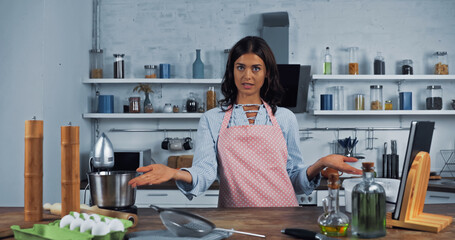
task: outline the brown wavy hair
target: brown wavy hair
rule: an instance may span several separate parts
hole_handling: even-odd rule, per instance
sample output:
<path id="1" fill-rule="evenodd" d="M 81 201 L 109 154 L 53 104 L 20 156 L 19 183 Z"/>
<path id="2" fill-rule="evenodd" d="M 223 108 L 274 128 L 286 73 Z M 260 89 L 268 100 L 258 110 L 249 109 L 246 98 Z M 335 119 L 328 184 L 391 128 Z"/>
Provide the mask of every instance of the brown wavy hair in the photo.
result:
<path id="1" fill-rule="evenodd" d="M 221 108 L 225 111 L 229 110 L 231 105 L 235 103 L 238 94 L 238 90 L 235 84 L 234 75 L 234 64 L 237 59 L 244 54 L 252 53 L 260 57 L 263 61 L 267 71 L 263 86 L 261 87 L 260 96 L 271 108 L 274 115 L 278 105 L 281 101 L 281 97 L 284 92 L 282 86 L 280 85 L 278 69 L 274 55 L 271 49 L 264 39 L 254 36 L 247 36 L 237 42 L 232 48 L 229 53 L 228 60 L 227 60 L 225 73 L 221 85 L 221 90 L 225 98 L 219 101 Z"/>

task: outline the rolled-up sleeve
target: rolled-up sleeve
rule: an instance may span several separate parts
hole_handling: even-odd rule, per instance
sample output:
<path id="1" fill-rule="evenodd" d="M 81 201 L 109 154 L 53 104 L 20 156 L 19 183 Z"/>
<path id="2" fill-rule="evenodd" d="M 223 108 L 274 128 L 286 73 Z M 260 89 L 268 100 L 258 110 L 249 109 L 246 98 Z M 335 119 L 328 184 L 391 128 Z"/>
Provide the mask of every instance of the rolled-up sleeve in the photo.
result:
<path id="1" fill-rule="evenodd" d="M 217 135 L 212 134 L 215 131 L 219 131 L 219 127 L 213 126 L 214 122 L 209 120 L 211 119 L 206 116 L 212 114 L 208 112 L 204 114 L 199 122 L 195 147 L 195 153 L 193 159 L 193 163 L 191 168 L 182 168 L 182 170 L 187 171 L 192 175 L 192 184 L 181 181 L 176 181 L 177 187 L 191 200 L 193 197 L 198 196 L 207 190 L 215 180 L 217 177 L 217 170 L 218 166 L 217 159 L 217 153 L 216 149 Z"/>
<path id="2" fill-rule="evenodd" d="M 319 186 L 321 175 L 319 174 L 313 179 L 309 180 L 307 174 L 307 170 L 310 165 L 305 165 L 303 161 L 302 153 L 300 149 L 300 141 L 299 128 L 297 120 L 294 114 L 288 110 L 283 110 L 283 116 L 279 118 L 282 119 L 280 126 L 282 129 L 287 145 L 288 154 L 287 167 L 287 171 L 288 173 L 296 194 L 301 194 L 303 193 L 308 195 L 311 194 L 314 189 Z"/>

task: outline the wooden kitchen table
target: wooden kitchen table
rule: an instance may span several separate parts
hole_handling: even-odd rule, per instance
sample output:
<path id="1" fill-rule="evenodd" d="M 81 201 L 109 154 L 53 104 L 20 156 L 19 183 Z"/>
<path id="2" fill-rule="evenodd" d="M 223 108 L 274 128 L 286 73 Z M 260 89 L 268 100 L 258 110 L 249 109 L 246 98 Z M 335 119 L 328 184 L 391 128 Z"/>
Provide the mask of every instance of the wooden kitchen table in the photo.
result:
<path id="1" fill-rule="evenodd" d="M 266 239 L 294 239 L 279 232 L 285 228 L 303 228 L 314 231 L 320 231 L 317 222 L 317 218 L 322 212 L 322 208 L 314 206 L 303 206 L 305 207 L 287 208 L 239 208 L 223 209 L 211 208 L 207 209 L 203 208 L 199 209 L 192 208 L 184 209 L 183 210 L 198 214 L 209 219 L 216 224 L 217 227 L 226 228 L 266 235 Z M 454 239 L 455 233 L 455 227 L 453 223 L 439 233 L 432 233 L 402 229 L 387 229 L 387 235 L 380 239 L 413 239 L 417 240 L 436 239 Z M 144 209 L 140 208 L 138 213 L 139 217 L 139 224 L 133 229 L 129 230 L 133 231 L 152 230 L 165 229 L 159 217 L 158 213 L 151 209 Z M 436 205 L 425 205 L 424 212 L 442 214 L 455 217 L 455 204 L 440 204 Z M 17 212 L 23 210 L 23 208 L 0 208 L 0 220 L 7 212 Z M 238 234 L 234 234 L 228 239 L 262 239 Z M 3 222 L 1 228 L 9 227 L 8 223 Z M 345 237 L 344 239 L 351 239 L 351 237 Z"/>

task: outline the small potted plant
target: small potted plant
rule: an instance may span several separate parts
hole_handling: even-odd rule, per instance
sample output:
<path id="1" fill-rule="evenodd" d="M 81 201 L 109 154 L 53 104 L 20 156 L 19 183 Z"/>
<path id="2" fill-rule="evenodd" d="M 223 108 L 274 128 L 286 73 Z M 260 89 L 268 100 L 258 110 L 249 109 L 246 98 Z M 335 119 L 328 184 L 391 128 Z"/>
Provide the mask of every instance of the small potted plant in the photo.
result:
<path id="1" fill-rule="evenodd" d="M 133 90 L 133 92 L 139 92 L 137 93 L 143 92 L 145 93 L 144 108 L 144 112 L 147 113 L 153 113 L 154 109 L 150 99 L 149 96 L 150 93 L 153 93 L 153 91 L 150 85 L 150 84 L 139 83 Z"/>

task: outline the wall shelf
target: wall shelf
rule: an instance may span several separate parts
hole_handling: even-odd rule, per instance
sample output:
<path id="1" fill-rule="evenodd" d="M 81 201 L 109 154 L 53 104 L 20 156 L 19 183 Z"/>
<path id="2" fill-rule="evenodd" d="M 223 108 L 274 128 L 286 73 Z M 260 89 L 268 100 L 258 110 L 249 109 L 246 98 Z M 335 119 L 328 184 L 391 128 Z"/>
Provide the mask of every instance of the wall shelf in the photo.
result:
<path id="1" fill-rule="evenodd" d="M 455 110 L 365 110 L 361 111 L 353 110 L 338 111 L 328 110 L 315 110 L 312 115 L 319 116 L 382 116 L 380 115 L 387 116 L 391 115 L 396 116 L 410 115 L 408 116 L 425 115 L 433 115 L 431 116 L 440 115 L 455 115 Z"/>
<path id="2" fill-rule="evenodd" d="M 200 118 L 203 114 L 204 113 L 85 113 L 81 116 L 86 119 L 177 119 L 175 118 L 182 119 L 192 119 L 190 118 L 196 119 Z"/>
<path id="3" fill-rule="evenodd" d="M 312 75 L 313 80 L 332 80 L 355 81 L 373 80 L 390 81 L 399 81 L 408 80 L 417 81 L 440 80 L 455 80 L 455 75 Z"/>
<path id="4" fill-rule="evenodd" d="M 175 78 L 168 79 L 154 78 L 132 78 L 124 79 L 104 78 L 102 79 L 85 79 L 81 82 L 88 84 L 126 84 L 139 83 L 162 84 L 221 84 L 222 79 L 197 79 Z"/>

